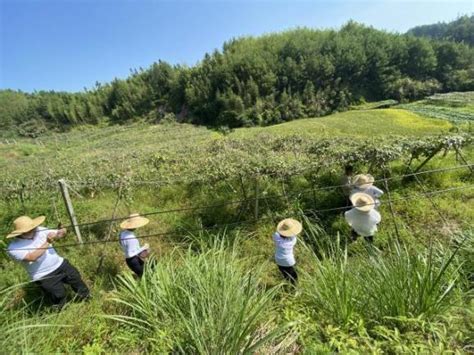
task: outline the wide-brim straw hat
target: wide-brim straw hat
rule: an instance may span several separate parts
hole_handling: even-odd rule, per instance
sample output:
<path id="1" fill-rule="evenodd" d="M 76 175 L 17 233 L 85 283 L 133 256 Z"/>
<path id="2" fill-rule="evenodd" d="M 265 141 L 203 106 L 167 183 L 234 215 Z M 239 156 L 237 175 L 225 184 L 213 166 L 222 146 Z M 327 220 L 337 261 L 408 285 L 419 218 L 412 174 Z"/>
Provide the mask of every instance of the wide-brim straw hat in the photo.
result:
<path id="1" fill-rule="evenodd" d="M 23 234 L 27 233 L 31 231 L 40 225 L 44 222 L 46 217 L 44 216 L 40 216 L 33 219 L 31 217 L 27 216 L 21 216 L 14 220 L 13 225 L 14 223 L 14 230 L 5 237 L 8 238 L 12 238 L 17 237 Z"/>
<path id="2" fill-rule="evenodd" d="M 375 205 L 375 202 L 373 198 L 369 195 L 365 193 L 359 192 L 358 193 L 351 194 L 350 199 L 354 207 L 359 210 L 363 212 L 367 212 L 373 209 Z"/>
<path id="3" fill-rule="evenodd" d="M 302 224 L 298 221 L 294 219 L 290 218 L 288 218 L 279 222 L 277 226 L 277 231 L 281 236 L 288 237 L 295 236 L 302 232 Z"/>
<path id="4" fill-rule="evenodd" d="M 354 177 L 352 182 L 354 186 L 364 189 L 369 187 L 372 186 L 375 180 L 373 176 L 369 174 L 359 174 Z"/>
<path id="5" fill-rule="evenodd" d="M 144 217 L 143 217 L 136 213 L 130 215 L 127 219 L 120 224 L 121 229 L 136 229 L 144 226 L 148 224 L 150 220 Z"/>

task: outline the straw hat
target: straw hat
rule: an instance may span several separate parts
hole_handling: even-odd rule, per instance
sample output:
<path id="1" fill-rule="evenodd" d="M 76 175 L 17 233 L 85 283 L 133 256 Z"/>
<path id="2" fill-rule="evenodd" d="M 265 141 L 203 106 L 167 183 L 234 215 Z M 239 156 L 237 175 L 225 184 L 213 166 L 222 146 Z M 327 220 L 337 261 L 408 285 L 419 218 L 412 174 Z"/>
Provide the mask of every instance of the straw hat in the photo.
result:
<path id="1" fill-rule="evenodd" d="M 283 220 L 278 223 L 277 228 L 277 232 L 282 236 L 286 237 L 295 236 L 302 232 L 302 224 L 298 221 L 294 219 L 289 218 Z"/>
<path id="2" fill-rule="evenodd" d="M 9 234 L 8 234 L 6 238 L 12 238 L 17 237 L 23 234 L 27 233 L 31 231 L 40 225 L 45 221 L 45 216 L 40 216 L 33 219 L 28 216 L 21 216 L 14 220 L 13 224 L 15 229 Z"/>
<path id="3" fill-rule="evenodd" d="M 373 209 L 375 204 L 375 202 L 373 198 L 369 195 L 365 193 L 359 192 L 358 192 L 351 195 L 350 199 L 354 207 L 359 210 L 363 212 L 367 212 Z"/>
<path id="4" fill-rule="evenodd" d="M 149 223 L 149 219 L 145 218 L 136 213 L 129 215 L 129 218 L 124 221 L 120 224 L 121 229 L 136 229 L 144 226 L 148 224 Z"/>
<path id="5" fill-rule="evenodd" d="M 375 180 L 373 176 L 369 174 L 361 174 L 354 176 L 352 184 L 359 188 L 360 188 L 364 189 L 369 187 L 372 186 Z"/>

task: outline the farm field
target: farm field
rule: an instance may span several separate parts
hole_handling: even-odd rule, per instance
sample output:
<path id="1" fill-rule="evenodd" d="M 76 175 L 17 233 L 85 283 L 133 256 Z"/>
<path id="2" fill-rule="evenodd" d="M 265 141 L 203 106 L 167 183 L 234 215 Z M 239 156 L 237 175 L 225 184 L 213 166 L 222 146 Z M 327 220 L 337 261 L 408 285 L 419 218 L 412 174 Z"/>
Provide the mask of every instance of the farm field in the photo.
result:
<path id="1" fill-rule="evenodd" d="M 442 119 L 453 122 L 470 122 L 474 120 L 474 92 L 467 92 L 463 93 L 458 93 L 438 94 L 431 96 L 424 100 L 398 106 L 415 113 L 428 117 Z"/>
<path id="2" fill-rule="evenodd" d="M 0 215 L 0 234 L 8 234 L 12 220 L 20 214 L 47 215 L 47 225 L 69 224 L 56 181 L 64 177 L 69 185 L 79 223 L 93 223 L 81 227 L 86 246 L 77 246 L 71 230 L 66 240 L 57 244 L 58 251 L 79 268 L 94 295 L 89 303 L 71 303 L 59 314 L 37 300 L 40 290 L 26 282 L 26 273 L 2 252 L 0 256 L 0 328 L 6 336 L 0 343 L 5 351 L 43 352 L 128 353 L 144 352 L 221 353 L 253 352 L 264 353 L 367 353 L 468 352 L 474 340 L 474 303 L 472 296 L 474 233 L 473 173 L 466 165 L 474 159 L 470 129 L 450 119 L 426 114 L 426 101 L 395 108 L 350 111 L 319 118 L 302 119 L 268 127 L 244 128 L 223 132 L 177 123 L 154 125 L 143 123 L 126 126 L 76 129 L 68 133 L 46 136 L 34 140 L 20 139 L 0 145 L 1 188 Z M 382 221 L 373 248 L 362 241 L 348 243 L 349 229 L 343 218 L 344 199 L 337 187 L 344 164 L 351 163 L 359 173 L 370 171 L 378 180 L 387 177 L 381 209 Z M 140 231 L 152 248 L 157 266 L 139 282 L 132 277 L 126 266 L 117 239 L 118 222 L 92 222 L 125 216 L 132 212 L 150 213 L 151 223 Z M 303 220 L 305 230 L 295 249 L 301 280 L 296 291 L 283 283 L 273 260 L 272 234 L 278 220 L 289 215 Z M 470 99 L 462 98 L 462 110 L 470 110 Z M 459 115 L 459 108 L 442 106 L 453 115 Z M 420 167 L 420 176 L 401 178 Z"/>

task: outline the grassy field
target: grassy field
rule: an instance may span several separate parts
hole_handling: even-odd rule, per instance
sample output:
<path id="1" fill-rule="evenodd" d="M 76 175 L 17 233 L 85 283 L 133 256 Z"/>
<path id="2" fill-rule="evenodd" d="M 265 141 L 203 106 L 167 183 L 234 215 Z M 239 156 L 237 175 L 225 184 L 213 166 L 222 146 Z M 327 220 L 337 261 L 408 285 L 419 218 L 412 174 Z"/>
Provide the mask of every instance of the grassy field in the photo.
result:
<path id="1" fill-rule="evenodd" d="M 467 92 L 463 93 L 436 94 L 424 100 L 412 103 L 401 105 L 402 108 L 424 116 L 441 119 L 457 123 L 470 122 L 474 120 L 474 92 Z"/>
<path id="2" fill-rule="evenodd" d="M 225 134 L 203 128 L 178 124 L 157 125 L 137 124 L 125 127 L 85 128 L 64 134 L 0 145 L 2 196 L 0 204 L 0 233 L 5 236 L 13 219 L 20 214 L 46 215 L 49 226 L 68 221 L 55 180 L 64 176 L 73 188 L 72 197 L 80 223 L 110 218 L 118 201 L 116 216 L 173 209 L 188 209 L 149 216 L 152 222 L 139 232 L 143 235 L 164 232 L 160 236 L 147 239 L 153 249 L 156 266 L 140 283 L 128 272 L 118 242 L 77 247 L 60 247 L 75 240 L 72 232 L 57 250 L 79 268 L 94 295 L 91 303 L 71 303 L 59 314 L 52 312 L 38 289 L 27 281 L 26 273 L 3 252 L 0 256 L 0 328 L 3 332 L 2 351 L 11 352 L 160 353 L 228 353 L 247 352 L 270 353 L 419 353 L 468 352 L 474 340 L 474 303 L 472 299 L 474 198 L 471 173 L 467 168 L 422 175 L 419 181 L 397 179 L 406 172 L 407 154 L 398 152 L 398 141 L 414 142 L 450 132 L 453 123 L 400 109 L 350 111 L 320 118 L 304 119 L 264 128 L 244 128 Z M 362 241 L 347 243 L 349 230 L 340 211 L 314 212 L 344 206 L 344 199 L 338 189 L 321 190 L 317 188 L 339 184 L 342 165 L 354 158 L 357 172 L 371 171 L 378 179 L 388 173 L 393 179 L 388 182 L 395 218 L 391 215 L 386 192 L 381 209 L 383 220 L 373 248 Z M 292 215 L 304 221 L 305 230 L 295 250 L 301 279 L 297 291 L 284 284 L 272 260 L 273 248 L 271 237 L 278 219 Z M 464 164 L 452 150 L 438 153 L 422 170 L 445 168 Z M 387 170 L 360 155 L 349 155 L 353 149 L 388 146 L 379 152 L 387 155 Z M 101 223 L 81 228 L 86 242 L 109 238 L 109 223 Z M 190 210 L 194 207 L 223 204 L 254 195 L 256 181 L 253 173 L 259 173 L 258 223 L 254 221 L 255 201 Z M 462 157 L 471 162 L 474 155 L 472 146 L 465 146 Z M 426 197 L 423 192 L 460 188 Z M 112 223 L 110 239 L 116 239 L 118 223 Z M 410 165 L 414 170 L 425 158 L 421 156 Z M 101 254 L 105 257 L 101 270 L 97 271 Z M 225 229 L 217 226 L 232 223 Z"/>
<path id="3" fill-rule="evenodd" d="M 395 109 L 381 109 L 377 110 L 366 110 L 350 111 L 314 119 L 302 119 L 269 127 L 265 127 L 242 129 L 236 130 L 235 135 L 241 137 L 258 134 L 262 132 L 274 134 L 288 134 L 309 135 L 313 137 L 323 138 L 346 137 L 374 137 L 390 135 L 419 136 L 442 133 L 447 132 L 452 126 L 449 122 L 441 120 L 427 118 L 405 110 Z"/>

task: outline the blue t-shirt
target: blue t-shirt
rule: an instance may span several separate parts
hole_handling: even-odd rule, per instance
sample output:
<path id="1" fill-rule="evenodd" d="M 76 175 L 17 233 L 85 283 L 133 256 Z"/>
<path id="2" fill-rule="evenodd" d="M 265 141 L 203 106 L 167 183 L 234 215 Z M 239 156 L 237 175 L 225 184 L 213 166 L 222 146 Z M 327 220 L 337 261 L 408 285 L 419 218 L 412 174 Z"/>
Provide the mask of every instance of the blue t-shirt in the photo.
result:
<path id="1" fill-rule="evenodd" d="M 280 234 L 276 232 L 273 236 L 273 238 L 275 245 L 275 261 L 277 265 L 287 267 L 296 265 L 295 257 L 294 259 L 293 249 L 296 243 L 296 236 L 288 237 L 284 237 L 280 236 Z"/>

